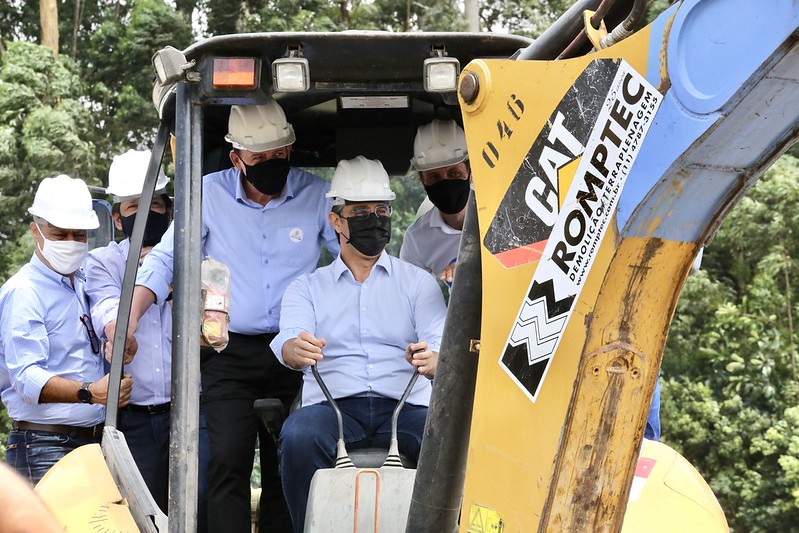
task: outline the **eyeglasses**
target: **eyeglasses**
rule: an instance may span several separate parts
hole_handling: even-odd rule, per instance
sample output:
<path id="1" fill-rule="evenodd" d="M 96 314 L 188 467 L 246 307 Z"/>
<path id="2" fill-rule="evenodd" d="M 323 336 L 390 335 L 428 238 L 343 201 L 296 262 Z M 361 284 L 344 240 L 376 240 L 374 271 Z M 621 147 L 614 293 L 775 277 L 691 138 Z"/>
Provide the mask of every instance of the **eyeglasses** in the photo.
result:
<path id="1" fill-rule="evenodd" d="M 390 218 L 392 214 L 392 208 L 387 204 L 381 204 L 371 209 L 366 206 L 352 206 L 349 212 L 349 216 L 344 216 L 343 211 L 338 215 L 348 220 L 353 219 L 351 220 L 361 221 L 366 220 L 373 212 L 379 219 L 386 218 Z"/>
<path id="2" fill-rule="evenodd" d="M 90 344 L 92 352 L 96 355 L 100 353 L 101 343 L 93 328 L 90 318 L 88 314 L 84 314 L 79 318 L 84 327 L 86 331 Z"/>

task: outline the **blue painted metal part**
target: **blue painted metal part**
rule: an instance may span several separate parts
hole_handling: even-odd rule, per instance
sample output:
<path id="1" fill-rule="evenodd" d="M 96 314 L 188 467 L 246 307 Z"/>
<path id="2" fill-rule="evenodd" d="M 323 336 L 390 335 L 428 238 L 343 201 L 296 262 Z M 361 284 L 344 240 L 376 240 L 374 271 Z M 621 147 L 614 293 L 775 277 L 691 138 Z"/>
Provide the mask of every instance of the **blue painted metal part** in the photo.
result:
<path id="1" fill-rule="evenodd" d="M 764 170 L 799 135 L 799 2 L 792 0 L 688 0 L 667 10 L 653 23 L 647 77 L 654 86 L 660 85 L 662 49 L 666 46 L 666 64 L 670 85 L 625 186 L 618 208 L 617 221 L 622 237 L 656 237 L 676 241 L 704 243 L 710 238 L 727 211 Z"/>

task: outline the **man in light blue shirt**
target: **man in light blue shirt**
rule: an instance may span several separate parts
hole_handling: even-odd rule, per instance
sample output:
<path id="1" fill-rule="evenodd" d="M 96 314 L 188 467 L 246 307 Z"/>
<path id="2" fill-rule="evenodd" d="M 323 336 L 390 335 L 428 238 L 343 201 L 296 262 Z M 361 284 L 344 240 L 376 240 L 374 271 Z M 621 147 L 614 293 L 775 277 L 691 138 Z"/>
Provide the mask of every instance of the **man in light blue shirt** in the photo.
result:
<path id="1" fill-rule="evenodd" d="M 83 273 L 79 270 L 88 250 L 87 230 L 100 226 L 85 182 L 63 175 L 42 180 L 29 212 L 35 217 L 30 226 L 36 245 L 33 258 L 0 288 L 0 393 L 12 422 L 5 461 L 35 484 L 59 459 L 79 446 L 101 440 L 109 377 L 104 377 L 100 343 L 92 327 Z M 126 373 L 121 382 L 120 405 L 126 405 L 130 398 L 132 381 Z"/>
<path id="2" fill-rule="evenodd" d="M 323 243 L 335 255 L 339 249 L 334 230 L 326 223 L 331 203 L 324 196 L 330 185 L 319 177 L 290 166 L 289 159 L 295 135 L 280 106 L 273 99 L 261 106 L 232 106 L 227 139 L 233 146 L 230 156 L 234 168 L 206 175 L 203 184 L 202 225 L 203 255 L 226 264 L 231 271 L 230 341 L 221 354 L 206 348 L 201 353 L 202 400 L 211 446 L 208 513 L 209 531 L 250 532 L 250 480 L 256 436 L 260 443 L 262 496 L 261 501 L 261 530 L 275 532 L 292 530 L 278 474 L 277 451 L 273 441 L 253 411 L 254 400 L 267 397 L 280 398 L 288 408 L 298 391 L 301 376 L 279 364 L 268 346 L 278 329 L 281 297 L 287 285 L 298 276 L 315 269 Z M 146 257 L 137 277 L 129 334 L 135 332 L 145 311 L 155 302 L 163 302 L 168 295 L 173 271 L 173 227 Z"/>
<path id="3" fill-rule="evenodd" d="M 172 328 L 171 305 L 163 301 L 149 309 L 142 318 L 136 335 L 138 350 L 134 359 L 125 366 L 135 380 L 130 403 L 119 411 L 118 429 L 123 432 L 130 451 L 156 503 L 166 512 L 168 491 L 171 370 L 171 340 Z M 114 158 L 109 171 L 109 185 L 105 191 L 114 197 L 112 216 L 116 226 L 127 238 L 90 252 L 85 265 L 87 279 L 86 292 L 90 302 L 92 320 L 101 338 L 107 340 L 106 331 L 111 331 L 115 326 L 130 240 L 151 152 L 131 150 Z M 162 173 L 158 178 L 145 231 L 142 256 L 146 255 L 160 239 L 170 223 L 173 204 L 165 191 L 168 180 Z"/>
<path id="4" fill-rule="evenodd" d="M 342 412 L 345 440 L 349 448 L 389 445 L 391 415 L 414 371 L 430 378 L 434 377 L 446 311 L 442 294 L 433 278 L 419 268 L 389 255 L 383 250 L 390 237 L 390 202 L 395 196 L 389 186 L 389 179 L 380 162 L 360 157 L 339 163 L 329 194 L 336 204 L 328 218 L 341 240 L 341 253 L 332 264 L 300 277 L 288 287 L 282 301 L 280 332 L 270 345 L 284 366 L 304 372 L 302 408 L 289 415 L 279 437 L 284 490 L 296 533 L 303 531 L 309 487 L 315 470 L 334 467 L 338 427 L 335 416 L 310 372 L 310 366 L 315 364 Z M 431 388 L 430 380 L 418 380 L 398 420 L 399 451 L 413 461 L 418 459 Z"/>

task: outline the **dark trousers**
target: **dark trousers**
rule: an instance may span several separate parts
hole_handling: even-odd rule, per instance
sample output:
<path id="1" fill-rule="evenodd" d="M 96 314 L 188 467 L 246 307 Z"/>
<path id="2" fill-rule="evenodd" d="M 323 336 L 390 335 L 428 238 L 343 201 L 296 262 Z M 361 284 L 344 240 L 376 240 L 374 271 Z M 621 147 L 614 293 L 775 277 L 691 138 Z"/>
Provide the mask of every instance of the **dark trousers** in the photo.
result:
<path id="1" fill-rule="evenodd" d="M 304 407 L 291 414 L 284 424 L 280 436 L 280 452 L 284 488 L 296 533 L 303 533 L 310 484 L 317 469 L 332 468 L 335 463 L 338 428 L 334 411 L 326 402 Z M 348 451 L 369 447 L 389 448 L 391 433 L 391 417 L 398 401 L 379 397 L 357 397 L 337 400 L 337 404 L 342 413 L 345 443 Z M 398 418 L 398 443 L 400 453 L 414 462 L 418 460 L 428 407 L 405 404 Z M 337 495 L 342 498 L 353 495 Z"/>
<path id="2" fill-rule="evenodd" d="M 124 407 L 119 410 L 119 430 L 123 432 L 130 451 L 143 478 L 155 501 L 164 513 L 167 513 L 168 493 L 170 412 L 150 414 Z M 201 406 L 199 423 L 198 470 L 198 512 L 197 519 L 198 533 L 205 533 L 207 529 L 207 472 L 210 455 L 210 448 L 204 414 Z"/>
<path id="3" fill-rule="evenodd" d="M 123 433 L 129 449 L 144 480 L 154 500 L 165 514 L 167 510 L 168 480 L 169 468 L 169 443 L 170 415 L 169 411 L 152 415 L 145 412 L 134 411 L 126 407 L 119 409 L 118 429 Z"/>
<path id="4" fill-rule="evenodd" d="M 277 450 L 273 439 L 262 425 L 253 410 L 254 400 L 261 398 L 279 398 L 288 410 L 299 389 L 302 377 L 301 373 L 288 369 L 280 364 L 268 345 L 275 334 L 248 336 L 231 333 L 229 345 L 221 354 L 209 349 L 202 350 L 202 400 L 210 442 L 211 454 L 209 468 L 208 525 L 210 533 L 225 532 L 251 532 L 250 505 L 250 477 L 252 472 L 256 437 L 260 443 L 261 477 L 261 510 L 260 531 L 267 533 L 291 532 L 291 522 L 283 494 L 278 465 Z"/>
<path id="5" fill-rule="evenodd" d="M 39 482 L 49 469 L 68 453 L 81 446 L 94 443 L 99 443 L 100 439 L 95 439 L 80 437 L 73 437 L 66 434 L 32 430 L 10 430 L 6 452 L 6 462 L 34 485 Z"/>

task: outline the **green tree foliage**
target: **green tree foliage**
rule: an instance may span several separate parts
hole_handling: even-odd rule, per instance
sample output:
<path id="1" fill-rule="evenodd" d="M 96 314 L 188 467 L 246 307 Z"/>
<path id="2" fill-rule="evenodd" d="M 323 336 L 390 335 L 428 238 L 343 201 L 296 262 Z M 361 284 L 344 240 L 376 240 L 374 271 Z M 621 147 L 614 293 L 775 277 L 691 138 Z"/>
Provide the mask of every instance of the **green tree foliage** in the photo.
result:
<path id="1" fill-rule="evenodd" d="M 90 111 L 81 100 L 84 90 L 76 69 L 66 58 L 54 56 L 48 49 L 29 43 L 9 43 L 2 60 L 3 67 L 0 73 L 0 272 L 8 273 L 13 257 L 9 250 L 26 230 L 26 208 L 30 206 L 35 188 L 41 179 L 63 173 L 86 178 L 91 181 L 96 163 L 95 147 L 92 142 L 94 122 Z"/>
<path id="2" fill-rule="evenodd" d="M 795 335 L 792 322 L 797 307 L 796 262 L 799 231 L 799 216 L 794 208 L 799 200 L 799 160 L 787 155 L 776 163 L 732 212 L 705 253 L 703 271 L 689 278 L 678 306 L 664 357 L 663 427 L 665 440 L 686 455 L 709 481 L 720 500 L 734 531 L 785 531 L 799 522 L 799 482 L 797 411 L 797 381 L 795 373 Z"/>
<path id="3" fill-rule="evenodd" d="M 39 3 L 11 0 L 0 3 L 0 278 L 4 280 L 29 258 L 33 245 L 27 227 L 26 209 L 41 178 L 66 172 L 95 184 L 103 184 L 111 156 L 133 146 L 145 147 L 152 136 L 157 117 L 150 102 L 153 52 L 166 45 L 182 48 L 203 35 L 215 35 L 245 31 L 334 31 L 352 29 L 431 31 L 464 29 L 460 3 L 453 0 L 130 0 L 63 0 L 59 2 L 60 57 L 39 46 Z M 731 214 L 706 252 L 702 271 L 687 281 L 670 333 L 663 364 L 663 423 L 665 439 L 698 466 L 717 494 L 734 531 L 787 531 L 799 524 L 799 418 L 796 368 L 797 258 L 799 254 L 799 163 L 797 146 L 769 172 Z M 574 2 L 570 0 L 494 0 L 480 3 L 481 28 L 538 36 Z M 414 175 L 392 180 L 398 196 L 389 251 L 398 254 L 404 228 L 411 222 L 425 194 Z M 652 0 L 645 22 L 651 22 L 672 0 Z M 5 413 L 0 409 L 0 433 L 8 427 Z"/>
<path id="4" fill-rule="evenodd" d="M 572 0 L 494 0 L 480 3 L 479 8 L 481 27 L 492 29 L 504 29 L 511 33 L 533 37 L 537 37 L 573 4 Z"/>
<path id="5" fill-rule="evenodd" d="M 208 29 L 212 34 L 230 33 L 230 28 L 235 26 L 241 31 L 337 31 L 350 29 L 404 31 L 408 28 L 413 31 L 456 31 L 465 28 L 463 16 L 455 2 L 451 0 L 436 0 L 424 3 L 401 0 L 352 1 L 344 0 L 334 2 L 327 0 L 271 0 L 247 3 L 246 8 L 237 10 L 237 24 L 228 23 L 223 26 L 215 25 L 209 14 Z M 238 7 L 244 4 L 235 2 Z"/>

